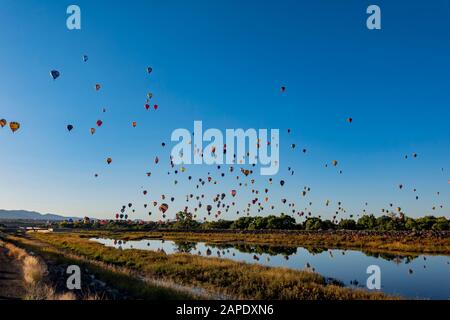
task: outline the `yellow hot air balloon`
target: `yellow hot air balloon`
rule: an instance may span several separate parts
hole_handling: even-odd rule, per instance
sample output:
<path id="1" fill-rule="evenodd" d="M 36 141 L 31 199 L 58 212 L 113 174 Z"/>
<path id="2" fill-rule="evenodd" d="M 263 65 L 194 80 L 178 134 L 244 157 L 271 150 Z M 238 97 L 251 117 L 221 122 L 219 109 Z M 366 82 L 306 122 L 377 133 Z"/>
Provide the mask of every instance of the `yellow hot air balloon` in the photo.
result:
<path id="1" fill-rule="evenodd" d="M 19 129 L 20 128 L 20 124 L 17 122 L 10 122 L 9 124 L 10 128 L 13 133 Z"/>

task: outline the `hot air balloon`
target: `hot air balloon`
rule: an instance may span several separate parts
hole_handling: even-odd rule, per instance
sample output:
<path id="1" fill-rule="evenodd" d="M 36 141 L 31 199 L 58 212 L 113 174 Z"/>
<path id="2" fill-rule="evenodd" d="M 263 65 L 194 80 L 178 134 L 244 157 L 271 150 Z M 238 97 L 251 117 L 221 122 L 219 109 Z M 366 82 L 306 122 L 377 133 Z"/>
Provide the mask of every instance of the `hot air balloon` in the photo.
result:
<path id="1" fill-rule="evenodd" d="M 97 120 L 96 124 L 97 124 L 98 127 L 101 127 L 103 123 L 101 120 Z"/>
<path id="2" fill-rule="evenodd" d="M 112 158 L 108 157 L 110 158 L 106 158 L 108 159 L 106 160 L 107 164 L 111 164 L 112 162 Z"/>
<path id="3" fill-rule="evenodd" d="M 148 93 L 147 94 L 147 99 L 150 100 L 153 96 L 154 95 L 150 92 Z"/>
<path id="4" fill-rule="evenodd" d="M 338 162 L 337 160 L 333 160 L 332 162 L 333 166 L 337 166 Z"/>
<path id="5" fill-rule="evenodd" d="M 159 210 L 164 214 L 168 209 L 168 205 L 165 203 L 164 203 L 160 205 Z"/>
<path id="6" fill-rule="evenodd" d="M 350 117 L 346 120 L 350 123 L 352 123 L 353 119 Z"/>
<path id="7" fill-rule="evenodd" d="M 4 125 L 5 127 L 7 123 L 6 119 L 0 119 L 0 125 L 3 129 Z"/>
<path id="8" fill-rule="evenodd" d="M 146 103 L 145 105 L 145 109 L 148 110 L 150 107 L 150 105 Z"/>
<path id="9" fill-rule="evenodd" d="M 95 132 L 95 128 L 90 128 L 90 132 L 92 136 Z"/>
<path id="10" fill-rule="evenodd" d="M 281 180 L 280 183 L 281 186 L 284 186 L 285 182 L 284 180 Z"/>
<path id="11" fill-rule="evenodd" d="M 159 163 L 159 158 L 156 156 L 154 161 L 156 165 L 157 164 Z"/>
<path id="12" fill-rule="evenodd" d="M 285 86 L 281 86 L 280 89 L 281 92 L 285 92 L 286 88 Z"/>
<path id="13" fill-rule="evenodd" d="M 60 72 L 56 70 L 52 70 L 51 72 L 50 70 L 50 74 L 53 79 L 54 80 L 55 80 L 60 76 Z"/>
<path id="14" fill-rule="evenodd" d="M 17 122 L 10 122 L 9 124 L 10 128 L 13 133 L 17 131 L 20 127 L 20 124 Z"/>
<path id="15" fill-rule="evenodd" d="M 96 85 L 95 83 L 95 90 L 98 91 L 101 89 L 101 85 L 97 83 Z"/>
<path id="16" fill-rule="evenodd" d="M 73 125 L 69 125 L 71 124 L 67 125 L 67 129 L 69 132 L 73 129 Z"/>
<path id="17" fill-rule="evenodd" d="M 135 121 L 133 121 L 132 124 L 133 127 L 135 128 L 137 124 L 137 122 Z"/>
<path id="18" fill-rule="evenodd" d="M 154 106 L 154 110 L 157 110 L 158 109 L 158 105 L 156 103 Z"/>
<path id="19" fill-rule="evenodd" d="M 237 193 L 237 191 L 235 190 L 231 190 L 231 193 L 232 197 L 235 197 Z"/>
<path id="20" fill-rule="evenodd" d="M 83 55 L 83 62 L 87 62 L 88 60 L 88 56 L 87 55 Z"/>
<path id="21" fill-rule="evenodd" d="M 152 71 L 153 70 L 152 67 L 147 67 L 146 72 L 147 70 L 147 72 L 149 75 Z"/>

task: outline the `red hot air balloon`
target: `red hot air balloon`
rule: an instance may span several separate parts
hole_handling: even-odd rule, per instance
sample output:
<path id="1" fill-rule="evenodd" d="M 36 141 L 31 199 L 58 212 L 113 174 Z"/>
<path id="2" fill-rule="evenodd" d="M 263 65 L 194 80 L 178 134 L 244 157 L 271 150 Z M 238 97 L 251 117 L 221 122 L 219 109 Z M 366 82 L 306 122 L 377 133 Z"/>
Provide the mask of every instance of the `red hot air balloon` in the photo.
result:
<path id="1" fill-rule="evenodd" d="M 97 124 L 98 127 L 101 127 L 103 123 L 101 120 L 97 120 L 96 124 Z"/>
<path id="2" fill-rule="evenodd" d="M 168 205 L 164 203 L 160 205 L 159 210 L 164 214 L 168 209 Z"/>

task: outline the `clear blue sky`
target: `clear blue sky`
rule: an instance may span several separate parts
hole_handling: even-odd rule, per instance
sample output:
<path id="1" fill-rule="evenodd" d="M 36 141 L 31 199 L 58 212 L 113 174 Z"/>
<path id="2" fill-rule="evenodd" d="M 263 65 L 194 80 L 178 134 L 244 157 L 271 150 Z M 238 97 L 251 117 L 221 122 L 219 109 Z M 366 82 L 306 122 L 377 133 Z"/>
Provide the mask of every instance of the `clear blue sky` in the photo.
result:
<path id="1" fill-rule="evenodd" d="M 430 214 L 449 216 L 450 178 L 450 5 L 448 1 L 308 1 L 126 1 L 75 1 L 81 8 L 83 30 L 69 31 L 66 27 L 66 8 L 72 2 L 51 0 L 15 1 L 0 0 L 0 118 L 21 122 L 21 129 L 13 135 L 7 127 L 0 129 L 0 208 L 33 210 L 69 215 L 111 218 L 124 203 L 132 202 L 139 208 L 133 218 L 147 218 L 142 204 L 160 200 L 160 194 L 177 197 L 170 209 L 171 214 L 185 205 L 183 194 L 195 193 L 216 194 L 237 188 L 235 175 L 219 179 L 217 170 L 211 167 L 187 167 L 188 171 L 175 177 L 181 182 L 174 186 L 175 174 L 167 175 L 171 131 L 177 128 L 192 128 L 194 120 L 202 120 L 205 127 L 226 128 L 281 128 L 281 169 L 270 189 L 271 202 L 277 207 L 264 213 L 288 212 L 279 199 L 286 196 L 300 211 L 312 200 L 314 213 L 330 217 L 337 201 L 342 201 L 348 212 L 357 213 L 368 202 L 367 211 L 377 214 L 390 203 L 401 207 L 411 216 Z M 368 4 L 379 4 L 382 11 L 382 30 L 370 31 L 365 27 Z M 197 190 L 187 176 L 206 178 L 208 170 L 220 181 L 219 185 Z M 158 111 L 147 111 L 143 108 L 147 91 L 153 92 Z M 252 194 L 238 188 L 238 202 L 244 207 Z M 105 122 L 93 137 L 88 132 L 99 118 Z M 267 177 L 254 176 L 257 189 L 265 189 Z M 62 76 L 54 82 L 49 75 L 51 69 L 58 69 Z M 334 159 L 339 160 L 339 169 L 323 167 Z M 304 185 L 312 189 L 307 198 L 299 197 Z M 152 161 L 157 154 L 162 160 L 156 168 Z M 95 82 L 103 84 L 99 93 L 94 90 Z M 65 128 L 70 122 L 75 128 L 70 134 Z M 433 212 L 430 208 L 443 204 L 444 208 Z M 151 65 L 154 71 L 150 76 L 144 70 Z M 289 176 L 288 165 L 295 170 L 295 176 Z M 90 56 L 87 64 L 82 61 L 82 54 Z M 114 159 L 109 167 L 105 162 L 107 156 Z M 281 178 L 287 181 L 282 189 L 278 183 Z M 323 205 L 328 198 L 334 204 L 329 207 Z M 131 128 L 131 121 L 138 121 L 138 128 Z M 222 218 L 236 218 L 231 211 Z M 281 85 L 286 86 L 286 93 L 280 94 Z M 143 197 L 141 186 L 150 192 Z M 353 124 L 346 123 L 347 117 L 353 117 Z M 292 142 L 297 144 L 296 150 L 289 149 Z M 154 172 L 151 178 L 146 177 L 147 170 Z M 420 198 L 416 202 L 413 187 Z M 416 151 L 418 159 L 410 157 Z"/>

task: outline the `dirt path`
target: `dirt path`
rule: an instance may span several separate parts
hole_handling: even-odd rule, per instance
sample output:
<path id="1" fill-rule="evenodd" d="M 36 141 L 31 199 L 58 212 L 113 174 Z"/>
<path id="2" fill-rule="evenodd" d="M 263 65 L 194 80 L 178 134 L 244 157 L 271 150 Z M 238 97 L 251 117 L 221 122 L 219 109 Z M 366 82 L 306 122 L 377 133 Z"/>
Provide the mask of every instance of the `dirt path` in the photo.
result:
<path id="1" fill-rule="evenodd" d="M 20 263 L 11 258 L 6 255 L 7 250 L 0 246 L 0 300 L 9 299 L 22 299 L 24 296 L 26 291 L 25 290 L 24 283 L 22 275 L 22 269 Z"/>

